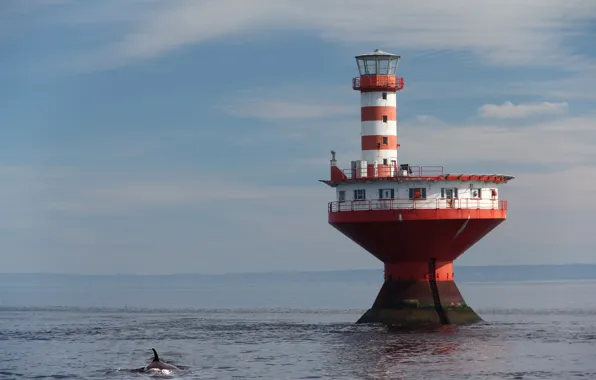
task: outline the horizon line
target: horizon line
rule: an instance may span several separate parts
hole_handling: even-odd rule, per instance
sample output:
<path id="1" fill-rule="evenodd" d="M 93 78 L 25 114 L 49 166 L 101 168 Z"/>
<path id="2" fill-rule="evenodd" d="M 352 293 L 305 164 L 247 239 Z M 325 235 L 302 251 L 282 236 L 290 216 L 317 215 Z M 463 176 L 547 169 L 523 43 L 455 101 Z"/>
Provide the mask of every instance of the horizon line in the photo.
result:
<path id="1" fill-rule="evenodd" d="M 0 276 L 13 275 L 30 276 L 34 275 L 49 276 L 69 276 L 92 277 L 120 276 L 139 277 L 154 277 L 177 276 L 195 276 L 212 277 L 236 275 L 275 275 L 288 274 L 325 273 L 333 273 L 362 271 L 376 271 L 383 272 L 383 267 L 378 268 L 333 269 L 317 270 L 318 269 L 302 270 L 278 270 L 259 272 L 260 271 L 246 272 L 232 272 L 212 273 L 190 272 L 156 273 L 85 273 L 63 272 L 0 272 Z M 457 268 L 496 268 L 519 267 L 555 267 L 578 266 L 596 266 L 596 263 L 565 263 L 563 264 L 506 264 L 484 265 L 458 265 Z"/>

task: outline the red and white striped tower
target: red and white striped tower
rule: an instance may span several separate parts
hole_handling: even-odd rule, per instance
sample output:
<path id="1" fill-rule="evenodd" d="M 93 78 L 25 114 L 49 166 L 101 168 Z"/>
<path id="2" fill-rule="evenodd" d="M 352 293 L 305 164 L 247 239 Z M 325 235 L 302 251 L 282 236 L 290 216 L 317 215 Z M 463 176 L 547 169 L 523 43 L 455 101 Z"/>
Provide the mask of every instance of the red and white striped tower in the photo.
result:
<path id="1" fill-rule="evenodd" d="M 400 56 L 376 49 L 371 53 L 356 56 L 360 76 L 353 79 L 353 89 L 361 92 L 361 138 L 362 160 L 366 162 L 369 171 L 376 169 L 376 176 L 381 177 L 393 176 L 397 168 L 397 150 L 399 146 L 397 136 L 396 105 L 396 92 L 402 89 L 404 84 L 403 78 L 396 76 L 397 69 Z"/>

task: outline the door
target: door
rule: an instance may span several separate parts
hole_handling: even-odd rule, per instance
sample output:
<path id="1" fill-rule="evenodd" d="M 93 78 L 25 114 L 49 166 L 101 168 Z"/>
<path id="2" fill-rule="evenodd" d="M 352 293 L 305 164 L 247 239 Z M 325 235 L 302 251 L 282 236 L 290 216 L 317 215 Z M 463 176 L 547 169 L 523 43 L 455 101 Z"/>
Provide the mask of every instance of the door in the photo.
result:
<path id="1" fill-rule="evenodd" d="M 453 208 L 453 200 L 454 198 L 453 189 L 446 189 L 445 194 L 447 208 Z"/>
<path id="2" fill-rule="evenodd" d="M 383 209 L 391 209 L 392 207 L 392 200 L 394 197 L 394 189 L 379 189 L 379 194 L 380 202 L 379 200 L 380 208 Z"/>

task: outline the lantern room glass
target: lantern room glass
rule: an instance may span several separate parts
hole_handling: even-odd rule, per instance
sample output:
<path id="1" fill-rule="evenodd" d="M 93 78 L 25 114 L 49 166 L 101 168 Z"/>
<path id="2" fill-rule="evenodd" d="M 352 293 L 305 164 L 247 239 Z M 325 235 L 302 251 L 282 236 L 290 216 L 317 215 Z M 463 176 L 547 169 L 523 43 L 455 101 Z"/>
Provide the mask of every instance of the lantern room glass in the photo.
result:
<path id="1" fill-rule="evenodd" d="M 397 71 L 398 61 L 399 57 L 395 56 L 363 56 L 356 59 L 359 72 L 361 76 L 368 75 L 386 75 L 395 76 Z"/>

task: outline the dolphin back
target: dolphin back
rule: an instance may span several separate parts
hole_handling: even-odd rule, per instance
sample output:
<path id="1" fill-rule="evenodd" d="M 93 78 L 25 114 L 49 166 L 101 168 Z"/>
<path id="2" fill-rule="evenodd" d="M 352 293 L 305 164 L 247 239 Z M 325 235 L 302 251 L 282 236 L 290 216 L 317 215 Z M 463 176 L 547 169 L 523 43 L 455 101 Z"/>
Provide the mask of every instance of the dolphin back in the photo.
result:
<path id="1" fill-rule="evenodd" d="M 153 369 L 168 370 L 174 370 L 179 369 L 179 368 L 173 365 L 166 363 L 160 361 L 158 354 L 154 348 L 152 348 L 154 355 L 153 361 L 148 365 L 145 368 L 145 370 Z"/>

